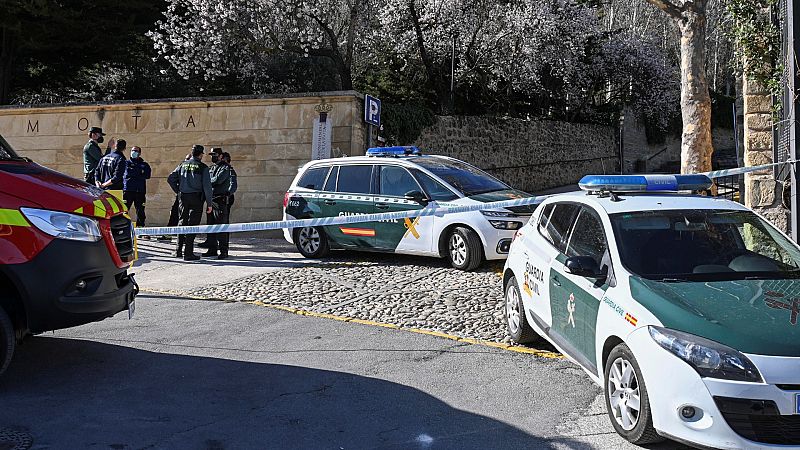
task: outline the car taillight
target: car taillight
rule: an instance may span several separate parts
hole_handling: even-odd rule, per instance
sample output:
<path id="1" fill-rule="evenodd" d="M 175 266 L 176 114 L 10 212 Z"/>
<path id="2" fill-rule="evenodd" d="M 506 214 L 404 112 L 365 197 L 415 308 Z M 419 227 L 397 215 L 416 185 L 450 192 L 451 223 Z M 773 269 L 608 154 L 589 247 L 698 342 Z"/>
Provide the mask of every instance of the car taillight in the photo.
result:
<path id="1" fill-rule="evenodd" d="M 291 195 L 291 193 L 290 192 L 286 192 L 284 196 L 283 203 L 284 210 L 288 205 L 289 199 Z"/>

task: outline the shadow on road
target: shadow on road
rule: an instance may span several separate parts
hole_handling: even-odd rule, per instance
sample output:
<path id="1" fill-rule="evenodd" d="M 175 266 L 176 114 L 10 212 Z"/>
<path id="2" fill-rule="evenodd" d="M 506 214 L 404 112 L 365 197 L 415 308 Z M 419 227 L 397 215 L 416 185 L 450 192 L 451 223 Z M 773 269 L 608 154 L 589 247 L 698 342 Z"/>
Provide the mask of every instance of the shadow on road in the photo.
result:
<path id="1" fill-rule="evenodd" d="M 555 448 L 588 449 L 587 445 L 561 438 L 545 439 L 485 416 L 456 409 L 423 391 L 393 382 L 341 372 L 261 362 L 247 362 L 203 356 L 176 355 L 83 340 L 38 337 L 25 342 L 0 384 L 0 426 L 30 432 L 36 447 L 71 448 L 268 448 L 350 449 L 355 448 L 481 448 Z"/>

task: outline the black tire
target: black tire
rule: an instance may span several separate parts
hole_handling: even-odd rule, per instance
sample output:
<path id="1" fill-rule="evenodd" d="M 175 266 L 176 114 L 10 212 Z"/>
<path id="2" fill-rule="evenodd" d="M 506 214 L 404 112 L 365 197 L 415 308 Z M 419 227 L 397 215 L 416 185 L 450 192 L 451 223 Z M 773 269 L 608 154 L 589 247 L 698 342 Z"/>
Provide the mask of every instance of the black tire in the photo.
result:
<path id="1" fill-rule="evenodd" d="M 642 445 L 660 442 L 666 439 L 659 435 L 653 425 L 648 393 L 641 371 L 635 358 L 626 344 L 619 344 L 611 351 L 605 365 L 604 376 L 605 383 L 604 388 L 607 410 L 611 422 L 617 433 L 633 444 Z M 620 423 L 625 421 L 622 417 L 623 412 L 620 412 L 620 419 L 617 419 L 612 401 L 613 392 L 610 392 L 612 385 L 617 386 L 610 378 L 612 370 L 616 371 L 614 377 L 619 381 L 625 381 L 624 373 L 625 363 L 632 369 L 633 378 L 628 377 L 628 383 L 622 383 L 623 389 L 619 389 L 619 398 L 614 397 L 616 403 L 622 402 L 622 409 L 633 396 L 632 390 L 638 391 L 639 409 L 634 424 L 629 421 L 627 427 Z"/>
<path id="2" fill-rule="evenodd" d="M 315 259 L 322 258 L 328 255 L 330 251 L 329 243 L 325 232 L 322 227 L 307 227 L 294 230 L 294 240 L 297 250 L 305 257 Z"/>
<path id="3" fill-rule="evenodd" d="M 14 326 L 11 320 L 2 307 L 0 307 L 0 376 L 4 373 L 12 359 L 14 353 L 16 342 Z"/>
<path id="4" fill-rule="evenodd" d="M 528 323 L 524 310 L 522 298 L 516 278 L 512 276 L 508 281 L 505 292 L 505 316 L 508 332 L 511 338 L 515 343 L 524 344 L 531 343 L 539 339 L 538 335 Z M 512 303 L 516 304 L 515 309 Z"/>
<path id="5" fill-rule="evenodd" d="M 457 269 L 467 271 L 471 271 L 479 267 L 483 260 L 484 255 L 482 242 L 476 232 L 466 227 L 455 227 L 448 237 L 447 244 L 447 254 L 452 266 Z"/>

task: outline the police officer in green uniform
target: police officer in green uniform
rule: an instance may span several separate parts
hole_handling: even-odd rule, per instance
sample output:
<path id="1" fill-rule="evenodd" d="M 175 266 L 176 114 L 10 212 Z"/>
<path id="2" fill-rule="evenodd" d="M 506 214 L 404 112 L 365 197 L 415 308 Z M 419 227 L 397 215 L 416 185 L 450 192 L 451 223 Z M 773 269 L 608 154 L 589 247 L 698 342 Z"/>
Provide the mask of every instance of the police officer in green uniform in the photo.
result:
<path id="1" fill-rule="evenodd" d="M 210 168 L 210 172 L 213 174 L 215 166 L 219 163 L 222 153 L 222 148 L 218 147 L 213 147 L 210 152 L 210 154 L 212 165 Z M 197 247 L 208 249 L 217 247 L 212 247 L 212 234 L 206 234 L 206 238 L 204 241 L 197 244 Z M 207 214 L 207 224 L 210 225 L 215 224 L 214 218 L 214 214 L 213 210 L 211 214 Z M 205 256 L 213 256 L 217 253 L 213 253 L 213 252 L 208 255 L 202 255 Z M 214 188 L 212 179 L 212 190 Z"/>
<path id="2" fill-rule="evenodd" d="M 208 224 L 228 224 L 230 221 L 230 209 L 232 202 L 232 198 L 237 189 L 237 176 L 235 171 L 230 164 L 230 153 L 224 152 L 217 158 L 216 163 L 210 170 L 211 181 L 213 193 L 213 203 L 214 205 L 212 214 L 209 218 Z M 202 256 L 217 256 L 217 259 L 225 259 L 228 257 L 229 243 L 229 233 L 215 233 L 208 236 L 208 251 Z"/>
<path id="3" fill-rule="evenodd" d="M 180 198 L 180 226 L 199 225 L 202 217 L 203 203 L 207 204 L 206 212 L 210 213 L 212 209 L 212 192 L 210 175 L 208 166 L 201 162 L 205 148 L 201 145 L 194 145 L 191 152 L 192 158 L 181 163 L 167 178 L 167 182 Z M 193 253 L 195 234 L 178 235 L 178 243 L 175 256 L 182 257 L 186 261 L 193 261 L 201 258 Z"/>
<path id="4" fill-rule="evenodd" d="M 89 140 L 83 149 L 84 175 L 85 181 L 91 185 L 95 185 L 95 171 L 100 160 L 104 156 L 98 144 L 104 142 L 104 135 L 102 128 L 98 127 L 91 127 L 88 133 Z"/>

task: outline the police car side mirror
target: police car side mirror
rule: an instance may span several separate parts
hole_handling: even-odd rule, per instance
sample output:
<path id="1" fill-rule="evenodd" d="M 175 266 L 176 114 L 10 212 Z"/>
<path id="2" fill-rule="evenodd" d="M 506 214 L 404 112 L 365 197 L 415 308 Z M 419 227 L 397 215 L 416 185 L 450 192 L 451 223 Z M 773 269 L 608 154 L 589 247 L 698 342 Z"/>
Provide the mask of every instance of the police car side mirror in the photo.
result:
<path id="1" fill-rule="evenodd" d="M 567 259 L 565 263 L 566 271 L 571 274 L 584 277 L 598 279 L 603 279 L 607 276 L 605 272 L 602 271 L 594 258 L 587 256 L 575 256 Z"/>
<path id="2" fill-rule="evenodd" d="M 423 205 L 428 205 L 429 199 L 422 192 L 414 190 L 416 191 L 410 191 L 405 194 L 405 199 L 413 201 Z"/>

